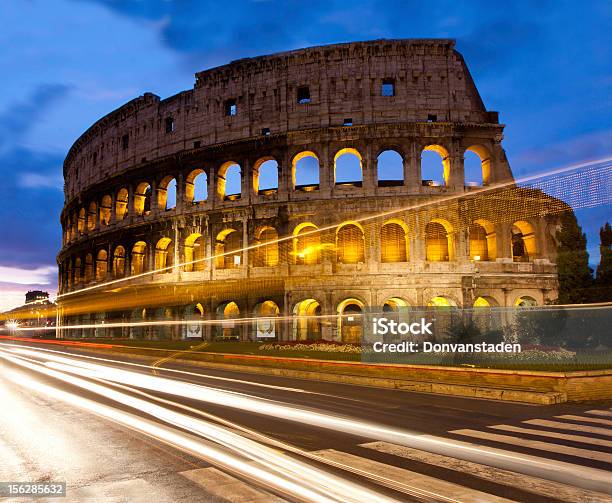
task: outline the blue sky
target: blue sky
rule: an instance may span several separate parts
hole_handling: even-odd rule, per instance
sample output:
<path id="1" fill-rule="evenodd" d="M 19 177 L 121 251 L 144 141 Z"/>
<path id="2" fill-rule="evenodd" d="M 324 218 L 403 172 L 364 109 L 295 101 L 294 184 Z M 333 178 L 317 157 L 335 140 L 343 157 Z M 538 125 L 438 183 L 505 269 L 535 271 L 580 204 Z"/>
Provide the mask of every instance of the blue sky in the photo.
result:
<path id="1" fill-rule="evenodd" d="M 0 5 L 0 169 L 4 183 L 0 185 L 0 228 L 0 309 L 21 304 L 25 290 L 33 288 L 56 289 L 55 256 L 60 246 L 59 215 L 63 202 L 61 164 L 70 145 L 93 121 L 146 90 L 165 97 L 193 86 L 193 73 L 238 58 L 314 45 L 367 39 L 436 37 L 455 38 L 488 109 L 500 111 L 500 119 L 506 126 L 504 145 L 516 176 L 612 155 L 612 93 L 611 50 L 612 3 L 540 0 L 506 2 L 486 1 L 332 1 L 286 2 L 261 0 L 238 2 L 143 0 L 17 0 Z M 579 213 L 589 238 L 592 263 L 598 260 L 596 230 L 610 214 L 610 207 Z"/>

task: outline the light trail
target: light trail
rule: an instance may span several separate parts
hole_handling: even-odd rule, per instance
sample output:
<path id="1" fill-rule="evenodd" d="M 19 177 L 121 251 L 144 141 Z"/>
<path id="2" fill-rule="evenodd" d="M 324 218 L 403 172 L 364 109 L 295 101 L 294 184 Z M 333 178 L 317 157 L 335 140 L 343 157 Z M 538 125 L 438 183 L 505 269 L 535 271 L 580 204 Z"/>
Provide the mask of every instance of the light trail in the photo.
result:
<path id="1" fill-rule="evenodd" d="M 162 377 L 144 375 L 126 370 L 108 368 L 104 366 L 47 354 L 48 365 L 62 364 L 65 371 L 83 377 L 102 379 L 122 384 L 254 413 L 363 437 L 387 441 L 432 453 L 443 455 L 478 463 L 596 491 L 612 494 L 612 482 L 608 472 L 588 467 L 579 467 L 566 463 L 450 439 L 415 433 L 405 430 L 383 426 L 342 416 L 302 408 L 276 401 L 233 392 L 229 392 L 191 383 L 178 382 Z M 9 351 L 14 354 L 34 357 L 41 357 L 36 351 L 20 348 L 13 348 Z M 5 359 L 11 357 L 0 353 Z"/>
<path id="2" fill-rule="evenodd" d="M 190 431 L 233 452 L 233 456 L 214 446 L 197 442 L 181 433 L 118 410 L 37 382 L 27 377 L 10 378 L 14 384 L 26 387 L 96 413 L 117 423 L 123 424 L 174 446 L 198 455 L 212 464 L 245 478 L 255 483 L 302 501 L 323 502 L 351 502 L 360 503 L 364 501 L 379 503 L 396 501 L 385 496 L 300 461 L 235 433 L 224 427 L 174 411 L 101 385 L 75 377 L 70 365 L 59 365 L 54 369 L 45 367 L 30 359 L 0 354 L 1 357 L 17 365 L 65 382 L 140 411 L 174 426 Z M 241 457 L 249 458 L 251 462 L 245 462 Z"/>
<path id="3" fill-rule="evenodd" d="M 612 166 L 612 156 L 598 160 L 590 161 L 555 169 L 544 173 L 538 173 L 513 180 L 479 188 L 469 192 L 440 197 L 433 200 L 371 215 L 356 218 L 350 221 L 361 223 L 398 214 L 407 211 L 412 211 L 445 203 L 460 199 L 470 198 L 489 193 L 493 193 L 502 189 L 512 187 L 548 177 L 572 172 L 581 169 L 603 164 L 603 168 Z M 180 263 L 174 265 L 120 278 L 56 295 L 56 300 L 83 292 L 99 289 L 181 267 L 203 262 L 209 262 L 219 258 L 296 239 L 295 235 L 289 235 L 277 239 L 247 246 L 239 249 L 217 254 L 191 261 Z M 336 228 L 345 221 L 321 227 L 311 231 L 306 231 L 300 234 L 301 237 L 313 235 Z"/>

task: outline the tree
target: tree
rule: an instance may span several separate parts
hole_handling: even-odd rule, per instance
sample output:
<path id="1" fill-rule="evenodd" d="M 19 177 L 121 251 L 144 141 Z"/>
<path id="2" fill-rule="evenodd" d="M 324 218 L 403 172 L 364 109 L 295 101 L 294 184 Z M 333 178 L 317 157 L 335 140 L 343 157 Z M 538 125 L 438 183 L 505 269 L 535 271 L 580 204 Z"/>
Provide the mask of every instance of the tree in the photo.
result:
<path id="1" fill-rule="evenodd" d="M 557 252 L 557 263 L 559 286 L 558 304 L 566 304 L 587 303 L 591 301 L 593 280 L 592 271 L 588 264 L 589 256 L 586 250 L 586 237 L 577 221 L 572 210 L 561 214 L 561 228 L 556 237 L 558 243 Z"/>
<path id="2" fill-rule="evenodd" d="M 603 302 L 612 300 L 612 228 L 607 221 L 604 227 L 600 228 L 600 261 L 596 271 L 595 287 L 594 292 L 594 301 Z"/>

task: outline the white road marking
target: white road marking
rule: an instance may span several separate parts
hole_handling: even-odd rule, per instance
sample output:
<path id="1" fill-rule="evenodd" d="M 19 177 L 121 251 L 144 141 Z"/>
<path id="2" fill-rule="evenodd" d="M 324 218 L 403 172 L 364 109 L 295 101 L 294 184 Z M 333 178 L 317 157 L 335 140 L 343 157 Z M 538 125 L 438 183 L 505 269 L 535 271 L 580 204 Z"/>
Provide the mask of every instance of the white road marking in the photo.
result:
<path id="1" fill-rule="evenodd" d="M 233 503 L 280 503 L 286 500 L 255 488 L 251 485 L 227 474 L 213 467 L 198 469 L 180 472 L 181 475 L 202 487 L 207 492 L 226 501 Z"/>
<path id="2" fill-rule="evenodd" d="M 428 453 L 424 451 L 386 442 L 379 442 L 364 443 L 359 446 L 380 452 L 393 455 L 407 459 L 432 465 L 466 474 L 495 483 L 519 489 L 546 497 L 561 500 L 568 503 L 583 503 L 587 500 L 591 503 L 609 503 L 610 499 L 609 495 L 581 489 L 571 486 L 527 475 L 518 474 L 513 472 L 437 454 Z"/>
<path id="3" fill-rule="evenodd" d="M 554 452 L 562 454 L 610 463 L 612 464 L 612 454 L 594 451 L 545 442 L 525 439 L 515 436 L 503 435 L 481 431 L 468 429 L 452 430 L 450 433 L 481 439 L 488 440 L 550 452 Z"/>
<path id="4" fill-rule="evenodd" d="M 524 421 L 523 423 L 539 426 L 560 429 L 574 431 L 578 431 L 586 433 L 596 434 L 608 436 L 612 436 L 612 430 L 598 427 L 579 425 L 551 420 L 539 419 L 533 419 Z"/>
<path id="5" fill-rule="evenodd" d="M 316 451 L 318 456 L 362 470 L 378 476 L 382 476 L 398 484 L 406 484 L 434 497 L 436 501 L 470 503 L 506 503 L 513 500 L 504 499 L 491 494 L 473 489 L 408 470 L 347 453 L 331 449 Z"/>
<path id="6" fill-rule="evenodd" d="M 599 418 L 593 418 L 585 416 L 571 415 L 562 415 L 554 417 L 561 419 L 568 419 L 568 420 L 585 422 L 601 424 L 608 426 L 612 426 L 612 420 L 608 420 Z"/>
<path id="7" fill-rule="evenodd" d="M 525 434 L 540 436 L 589 444 L 612 448 L 612 441 L 589 437 L 548 431 L 534 429 L 532 428 L 525 428 L 502 424 L 500 425 L 495 425 L 487 427 L 493 429 Z"/>
<path id="8" fill-rule="evenodd" d="M 595 415 L 602 416 L 612 417 L 612 411 L 600 410 L 589 410 L 584 413 Z"/>

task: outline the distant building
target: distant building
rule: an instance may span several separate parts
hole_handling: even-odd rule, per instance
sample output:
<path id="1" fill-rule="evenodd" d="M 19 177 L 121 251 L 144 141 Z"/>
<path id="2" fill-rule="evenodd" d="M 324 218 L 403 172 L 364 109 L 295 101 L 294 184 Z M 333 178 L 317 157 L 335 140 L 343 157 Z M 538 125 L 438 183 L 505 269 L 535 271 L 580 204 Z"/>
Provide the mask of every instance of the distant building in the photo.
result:
<path id="1" fill-rule="evenodd" d="M 5 312 L 3 315 L 5 328 L 10 323 L 21 329 L 34 329 L 17 333 L 26 337 L 55 337 L 56 311 L 56 305 L 49 300 L 49 293 L 38 290 L 28 291 L 25 296 L 25 304 L 21 306 Z M 48 327 L 48 331 L 44 329 Z"/>

